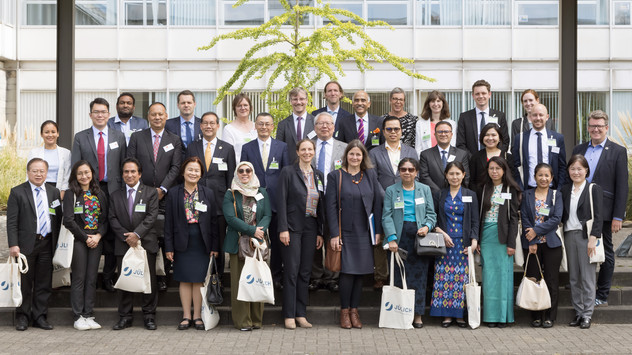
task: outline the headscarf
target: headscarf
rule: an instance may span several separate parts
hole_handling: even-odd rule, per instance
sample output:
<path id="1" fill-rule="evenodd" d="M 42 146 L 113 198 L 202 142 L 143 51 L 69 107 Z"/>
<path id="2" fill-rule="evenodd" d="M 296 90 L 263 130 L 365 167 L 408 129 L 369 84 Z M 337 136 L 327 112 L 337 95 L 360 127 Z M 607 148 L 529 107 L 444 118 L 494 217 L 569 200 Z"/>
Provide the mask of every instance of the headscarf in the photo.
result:
<path id="1" fill-rule="evenodd" d="M 260 187 L 260 183 L 254 171 L 254 167 L 250 162 L 244 161 L 245 162 L 240 162 L 235 170 L 233 180 L 231 184 L 231 189 L 234 191 L 239 191 L 242 195 L 251 197 L 255 197 L 258 192 L 258 188 Z M 248 167 L 252 170 L 252 174 L 251 179 L 249 183 L 245 184 L 241 182 L 238 176 L 238 169 L 244 165 Z"/>

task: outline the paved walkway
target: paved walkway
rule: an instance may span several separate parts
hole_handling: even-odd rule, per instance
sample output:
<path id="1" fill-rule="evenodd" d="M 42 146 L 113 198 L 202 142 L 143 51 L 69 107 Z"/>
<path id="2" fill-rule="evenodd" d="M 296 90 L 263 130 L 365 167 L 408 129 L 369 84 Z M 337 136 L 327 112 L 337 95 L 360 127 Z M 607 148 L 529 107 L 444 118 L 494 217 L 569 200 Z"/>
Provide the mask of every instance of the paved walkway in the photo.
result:
<path id="1" fill-rule="evenodd" d="M 268 326 L 261 330 L 249 332 L 242 332 L 227 326 L 205 332 L 193 330 L 179 331 L 173 326 L 159 325 L 158 330 L 151 332 L 138 326 L 121 331 L 103 330 L 80 332 L 68 326 L 58 326 L 53 332 L 30 328 L 24 332 L 18 332 L 8 327 L 0 327 L 0 353 L 15 354 L 71 353 L 84 354 L 130 354 L 134 353 L 151 354 L 164 354 L 168 353 L 187 354 L 376 354 L 398 353 L 403 354 L 437 353 L 454 354 L 490 353 L 495 354 L 518 353 L 532 354 L 587 353 L 603 354 L 632 353 L 632 325 L 604 325 L 594 324 L 588 331 L 559 324 L 548 330 L 518 326 L 502 329 L 491 329 L 483 327 L 476 330 L 453 328 L 445 329 L 435 326 L 405 331 L 382 329 L 370 325 L 360 330 L 344 330 L 332 325 L 308 329 L 286 330 L 281 327 Z"/>

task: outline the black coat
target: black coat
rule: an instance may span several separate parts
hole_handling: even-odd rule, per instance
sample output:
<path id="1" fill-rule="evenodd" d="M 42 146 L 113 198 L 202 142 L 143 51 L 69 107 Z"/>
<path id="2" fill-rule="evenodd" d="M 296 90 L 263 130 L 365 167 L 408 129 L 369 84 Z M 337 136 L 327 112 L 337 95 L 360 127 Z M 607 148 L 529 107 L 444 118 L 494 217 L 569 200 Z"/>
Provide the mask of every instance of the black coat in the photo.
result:
<path id="1" fill-rule="evenodd" d="M 466 247 L 471 246 L 471 239 L 479 240 L 479 206 L 477 197 L 475 192 L 465 188 L 461 188 L 461 196 L 472 196 L 472 202 L 470 203 L 464 202 L 463 233 L 463 242 Z M 436 226 L 440 228 L 447 233 L 448 229 L 447 224 L 447 220 L 443 207 L 449 193 L 449 188 L 444 188 L 441 192 L 438 202 L 438 209 L 435 205 L 435 209 L 437 216 L 437 222 Z"/>
<path id="2" fill-rule="evenodd" d="M 603 219 L 603 214 L 602 210 L 603 204 L 603 190 L 598 184 L 592 184 L 593 211 L 591 213 L 589 193 L 589 185 L 587 182 L 578 201 L 577 210 L 577 216 L 582 225 L 583 235 L 584 238 L 588 238 L 588 234 L 586 222 L 592 218 L 593 220 L 592 230 L 590 231 L 590 235 L 600 238 L 602 233 Z M 564 205 L 564 209 L 562 217 L 562 223 L 567 224 L 569 217 L 572 183 L 562 186 L 561 192 Z"/>
<path id="3" fill-rule="evenodd" d="M 88 233 L 84 229 L 85 224 L 84 219 L 84 213 L 78 214 L 74 214 L 74 207 L 84 207 L 83 198 L 83 192 L 77 198 L 73 206 L 73 196 L 74 194 L 72 190 L 67 190 L 63 202 L 63 225 L 73 234 L 74 238 L 85 243 L 88 238 Z M 97 195 L 100 205 L 101 210 L 98 219 L 98 224 L 97 229 L 93 231 L 89 231 L 90 234 L 100 233 L 104 239 L 108 230 L 108 198 L 105 192 L 102 189 Z"/>
<path id="4" fill-rule="evenodd" d="M 516 238 L 518 231 L 520 204 L 520 194 L 515 188 L 510 188 L 509 192 L 513 195 L 509 203 L 505 202 L 504 204 L 499 206 L 498 217 L 498 239 L 501 244 L 505 244 L 510 248 L 516 249 Z M 482 210 L 482 205 L 484 201 L 484 198 L 491 199 L 493 191 L 485 187 L 481 187 L 477 192 L 478 198 L 480 204 L 479 211 Z M 485 215 L 481 212 L 479 216 L 481 222 L 480 225 L 480 235 L 482 235 Z M 503 186 L 502 192 L 507 192 L 507 187 Z M 508 208 L 510 209 L 508 214 Z"/>
<path id="5" fill-rule="evenodd" d="M 304 181 L 302 172 L 298 164 L 284 167 L 281 172 L 279 192 L 279 200 L 277 213 L 278 223 L 278 231 L 302 232 L 303 231 L 306 212 L 307 191 L 307 187 Z M 323 226 L 325 219 L 325 201 L 324 188 L 325 184 L 322 172 L 314 169 L 313 173 L 315 185 L 319 193 L 319 198 L 317 210 L 317 220 L 318 228 L 317 235 L 323 236 Z"/>

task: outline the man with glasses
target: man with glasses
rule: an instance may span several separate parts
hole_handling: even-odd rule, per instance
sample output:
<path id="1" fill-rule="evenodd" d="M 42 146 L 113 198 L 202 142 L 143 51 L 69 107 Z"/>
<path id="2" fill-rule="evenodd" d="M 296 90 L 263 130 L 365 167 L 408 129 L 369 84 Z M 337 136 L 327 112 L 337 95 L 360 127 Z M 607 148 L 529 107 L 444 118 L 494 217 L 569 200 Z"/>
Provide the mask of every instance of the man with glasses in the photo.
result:
<path id="1" fill-rule="evenodd" d="M 123 187 L 121 171 L 121 162 L 125 159 L 127 142 L 125 136 L 122 132 L 112 129 L 108 129 L 109 107 L 108 101 L 102 98 L 95 98 L 90 104 L 90 117 L 92 121 L 92 127 L 79 132 L 75 135 L 71 153 L 71 164 L 73 165 L 80 160 L 86 160 L 94 170 L 100 183 L 100 187 L 109 199 L 109 192 L 113 192 Z M 114 235 L 108 231 L 103 239 L 103 255 L 105 255 L 105 261 L 103 269 L 103 288 L 109 292 L 114 292 L 113 284 L 116 268 L 116 258 L 114 254 Z"/>
<path id="2" fill-rule="evenodd" d="M 283 167 L 290 164 L 288 158 L 288 150 L 296 151 L 295 145 L 289 149 L 287 144 L 270 136 L 274 128 L 274 122 L 272 116 L 266 112 L 257 114 L 255 125 L 258 134 L 258 138 L 243 145 L 241 156 L 241 161 L 249 161 L 253 166 L 261 187 L 265 187 L 271 201 L 272 219 L 269 228 L 269 233 L 271 244 L 271 249 L 270 266 L 275 288 L 282 289 L 283 272 L 281 255 L 280 251 L 281 247 L 279 236 L 277 230 L 276 205 L 278 181 Z"/>
<path id="3" fill-rule="evenodd" d="M 165 125 L 165 129 L 181 138 L 183 153 L 190 143 L 201 138 L 200 118 L 194 115 L 196 104 L 194 93 L 189 90 L 183 90 L 177 96 L 177 104 L 180 114 L 178 117 L 168 119 Z"/>
<path id="4" fill-rule="evenodd" d="M 451 123 L 444 120 L 437 123 L 435 127 L 435 135 L 437 142 L 437 146 L 422 151 L 420 155 L 420 181 L 430 187 L 432 191 L 434 200 L 438 202 L 440 195 L 440 189 L 444 186 L 445 178 L 445 168 L 448 162 L 457 161 L 462 163 L 466 171 L 466 175 L 463 184 L 467 187 L 469 183 L 469 152 L 450 145 L 453 133 Z"/>
<path id="5" fill-rule="evenodd" d="M 603 208 L 601 212 L 603 217 L 603 227 L 602 231 L 605 255 L 605 262 L 601 264 L 597 281 L 596 306 L 606 306 L 611 285 L 614 267 L 614 256 L 612 234 L 618 232 L 622 226 L 622 221 L 625 215 L 628 192 L 628 163 L 627 152 L 625 148 L 613 142 L 607 138 L 608 128 L 608 115 L 599 109 L 590 113 L 588 120 L 588 126 L 590 141 L 576 146 L 571 154 L 583 154 L 587 160 L 589 165 L 588 183 L 597 183 L 603 190 Z"/>
<path id="6" fill-rule="evenodd" d="M 325 85 L 324 94 L 326 106 L 314 111 L 311 113 L 314 117 L 323 112 L 328 113 L 333 119 L 335 126 L 333 133 L 333 138 L 340 141 L 347 143 L 358 137 L 355 127 L 352 114 L 342 108 L 340 104 L 341 100 L 344 96 L 344 92 L 340 84 L 336 81 L 330 81 Z"/>
<path id="7" fill-rule="evenodd" d="M 108 128 L 122 132 L 125 136 L 128 144 L 132 133 L 148 128 L 148 124 L 146 120 L 142 118 L 133 115 L 135 108 L 135 98 L 130 92 L 125 92 L 120 94 L 117 100 L 116 107 L 117 115 L 109 119 L 107 124 Z"/>
<path id="8" fill-rule="evenodd" d="M 402 132 L 401 120 L 397 117 L 387 115 L 383 121 L 382 128 L 386 142 L 373 149 L 369 152 L 369 156 L 374 165 L 378 175 L 378 180 L 384 190 L 388 187 L 400 181 L 398 166 L 401 159 L 410 158 L 417 160 L 417 155 L 415 149 L 401 142 Z M 374 247 L 374 263 L 375 267 L 374 278 L 374 289 L 382 288 L 388 276 L 387 259 L 387 253 L 382 247 L 381 240 Z"/>
<path id="9" fill-rule="evenodd" d="M 291 90 L 289 94 L 293 112 L 290 116 L 279 122 L 276 134 L 276 139 L 286 143 L 288 147 L 288 155 L 290 164 L 297 161 L 296 146 L 297 142 L 305 138 L 313 139 L 316 135 L 314 131 L 314 123 L 313 116 L 306 112 L 307 98 L 307 91 L 302 88 L 298 87 Z"/>

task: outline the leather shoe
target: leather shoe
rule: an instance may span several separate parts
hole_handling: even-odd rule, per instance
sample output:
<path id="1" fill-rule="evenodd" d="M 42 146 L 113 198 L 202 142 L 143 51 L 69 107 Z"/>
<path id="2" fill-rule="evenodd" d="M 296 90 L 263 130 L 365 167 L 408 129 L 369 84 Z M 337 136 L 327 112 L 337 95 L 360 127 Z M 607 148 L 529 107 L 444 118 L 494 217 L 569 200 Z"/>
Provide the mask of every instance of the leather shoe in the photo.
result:
<path id="1" fill-rule="evenodd" d="M 419 329 L 423 328 L 424 324 L 422 322 L 418 323 L 413 322 L 413 324 L 412 324 L 414 328 Z"/>
<path id="2" fill-rule="evenodd" d="M 545 320 L 542 324 L 542 327 L 545 328 L 552 328 L 554 324 L 555 323 L 551 320 L 547 320 L 549 319 Z"/>
<path id="3" fill-rule="evenodd" d="M 192 323 L 191 319 L 187 318 L 183 318 L 179 324 L 177 328 L 179 330 L 185 330 L 189 328 L 192 324 Z"/>
<path id="4" fill-rule="evenodd" d="M 569 326 L 574 327 L 580 326 L 580 322 L 581 324 L 583 320 L 581 317 L 577 316 L 569 323 Z"/>
<path id="5" fill-rule="evenodd" d="M 337 282 L 330 282 L 327 286 L 330 292 L 338 292 L 339 290 L 339 286 Z"/>
<path id="6" fill-rule="evenodd" d="M 540 319 L 536 319 L 531 322 L 531 326 L 534 327 L 541 327 L 542 325 L 542 321 Z"/>
<path id="7" fill-rule="evenodd" d="M 202 319 L 200 318 L 198 318 L 193 320 L 195 329 L 198 330 L 205 330 L 205 326 Z"/>
<path id="8" fill-rule="evenodd" d="M 115 324 L 112 329 L 115 330 L 121 330 L 132 326 L 132 320 L 130 319 L 125 318 L 121 318 L 118 323 Z"/>
<path id="9" fill-rule="evenodd" d="M 441 325 L 443 328 L 447 328 L 451 326 L 453 322 L 452 320 L 448 321 L 443 321 L 441 324 Z"/>
<path id="10" fill-rule="evenodd" d="M 144 324 L 146 329 L 149 330 L 156 330 L 157 328 L 156 324 L 155 323 L 154 319 L 148 318 L 150 319 L 145 319 Z"/>
<path id="11" fill-rule="evenodd" d="M 53 326 L 49 324 L 44 316 L 40 316 L 38 319 L 33 322 L 33 325 L 34 327 L 46 330 L 52 330 L 53 328 Z"/>
<path id="12" fill-rule="evenodd" d="M 311 291 L 315 291 L 319 289 L 320 287 L 320 283 L 316 281 L 311 281 L 308 286 L 308 290 Z"/>
<path id="13" fill-rule="evenodd" d="M 375 280 L 375 282 L 373 286 L 374 289 L 377 290 L 382 289 L 382 288 L 384 285 L 384 281 L 380 280 Z"/>
<path id="14" fill-rule="evenodd" d="M 116 292 L 113 281 L 110 279 L 104 279 L 102 283 L 102 288 L 106 291 L 112 293 Z"/>
<path id="15" fill-rule="evenodd" d="M 16 330 L 20 331 L 24 331 L 27 330 L 28 326 L 28 320 L 26 316 L 22 315 L 18 315 L 18 316 L 16 319 L 16 327 L 15 325 Z"/>
<path id="16" fill-rule="evenodd" d="M 167 285 L 165 280 L 163 279 L 159 280 L 157 282 L 158 291 L 163 292 L 167 290 Z"/>
<path id="17" fill-rule="evenodd" d="M 591 318 L 584 317 L 581 322 L 580 325 L 580 329 L 589 329 L 591 325 Z"/>
<path id="18" fill-rule="evenodd" d="M 344 308 L 346 309 L 341 309 L 340 314 L 340 324 L 341 328 L 346 329 L 351 329 L 352 327 L 348 308 Z"/>
<path id="19" fill-rule="evenodd" d="M 361 329 L 363 325 L 361 321 L 359 316 L 358 309 L 356 308 L 350 308 L 349 313 L 350 320 L 353 327 L 354 328 Z"/>

